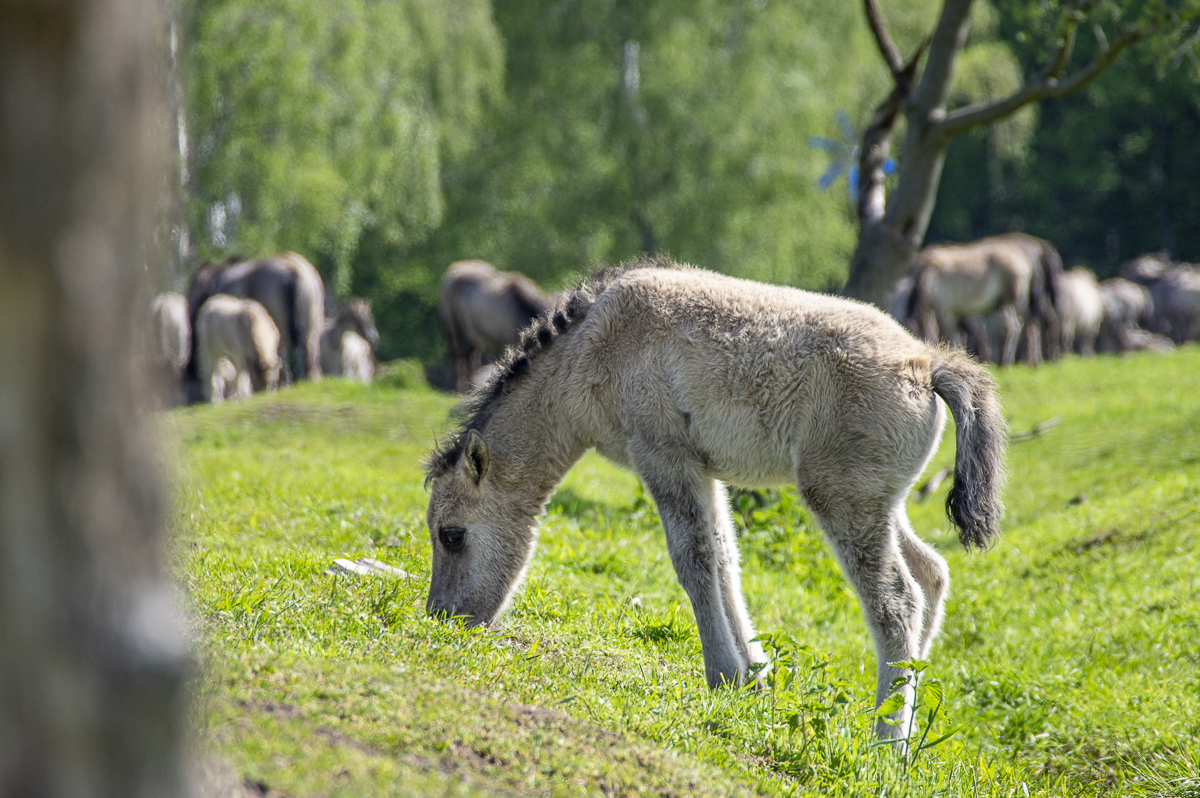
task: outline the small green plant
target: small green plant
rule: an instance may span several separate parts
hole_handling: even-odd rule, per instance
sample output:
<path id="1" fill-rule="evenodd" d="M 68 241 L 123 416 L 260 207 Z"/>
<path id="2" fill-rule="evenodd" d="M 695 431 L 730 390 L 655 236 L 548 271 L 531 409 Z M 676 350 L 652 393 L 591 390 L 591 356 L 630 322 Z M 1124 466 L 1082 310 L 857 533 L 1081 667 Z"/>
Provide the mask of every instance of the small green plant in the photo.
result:
<path id="1" fill-rule="evenodd" d="M 797 642 L 792 636 L 779 632 L 757 636 L 769 658 L 769 663 L 759 663 L 756 673 L 765 683 L 770 704 L 770 716 L 767 735 L 767 752 L 783 773 L 802 778 L 811 775 L 813 768 L 813 743 L 826 740 L 830 733 L 831 724 L 854 704 L 854 697 L 849 684 L 830 675 L 828 656 Z M 794 745 L 797 735 L 800 739 L 798 749 Z"/>
<path id="2" fill-rule="evenodd" d="M 912 686 L 914 691 L 914 704 L 907 728 L 903 730 L 903 737 L 893 740 L 882 741 L 879 745 L 896 745 L 902 753 L 905 772 L 910 771 L 916 764 L 921 754 L 938 746 L 963 730 L 962 726 L 955 727 L 931 740 L 929 735 L 945 704 L 945 688 L 940 681 L 932 677 L 922 677 L 923 672 L 928 668 L 930 662 L 923 660 L 910 660 L 888 663 L 893 666 L 911 671 L 908 675 L 898 677 L 892 682 L 888 696 L 875 711 L 874 718 L 893 725 L 897 723 L 888 717 L 903 706 L 905 688 Z"/>

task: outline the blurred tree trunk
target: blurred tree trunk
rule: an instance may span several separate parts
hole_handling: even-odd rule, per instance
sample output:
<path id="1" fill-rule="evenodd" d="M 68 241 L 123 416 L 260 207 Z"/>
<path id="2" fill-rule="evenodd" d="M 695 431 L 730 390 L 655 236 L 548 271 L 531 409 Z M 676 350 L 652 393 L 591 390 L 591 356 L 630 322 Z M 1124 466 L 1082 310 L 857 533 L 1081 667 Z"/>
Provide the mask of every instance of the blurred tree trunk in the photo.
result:
<path id="1" fill-rule="evenodd" d="M 935 202 L 947 147 L 954 137 L 974 127 L 991 124 L 1042 98 L 1066 96 L 1084 87 L 1108 67 L 1126 47 L 1159 30 L 1183 24 L 1183 16 L 1152 15 L 1136 24 L 1118 24 L 1111 37 L 1105 36 L 1099 24 L 1086 17 L 1097 6 L 1096 0 L 1077 0 L 1062 5 L 1057 22 L 1057 48 L 1044 68 L 1010 95 L 948 111 L 947 106 L 957 58 L 966 43 L 972 0 L 945 0 L 935 30 L 906 63 L 891 40 L 876 0 L 864 0 L 865 14 L 881 54 L 893 78 L 894 88 L 880 105 L 864 133 L 859 150 L 858 216 L 861 229 L 843 294 L 886 308 L 898 281 L 907 274 L 909 262 L 924 239 Z M 1065 76 L 1074 49 L 1076 30 L 1084 22 L 1093 22 L 1098 44 L 1092 61 Z M 902 115 L 907 125 L 894 190 L 885 197 L 884 170 L 895 125 Z M 917 66 L 927 51 L 924 68 L 916 79 Z"/>
<path id="2" fill-rule="evenodd" d="M 163 191 L 159 136 L 167 129 L 159 108 L 161 32 L 155 24 L 157 4 L 124 0 L 0 0 L 0 796 L 165 796 L 186 794 L 182 752 L 187 651 L 173 593 L 162 565 L 162 493 L 150 421 L 138 410 L 147 387 L 132 356 L 146 313 L 147 244 L 157 196 Z"/>

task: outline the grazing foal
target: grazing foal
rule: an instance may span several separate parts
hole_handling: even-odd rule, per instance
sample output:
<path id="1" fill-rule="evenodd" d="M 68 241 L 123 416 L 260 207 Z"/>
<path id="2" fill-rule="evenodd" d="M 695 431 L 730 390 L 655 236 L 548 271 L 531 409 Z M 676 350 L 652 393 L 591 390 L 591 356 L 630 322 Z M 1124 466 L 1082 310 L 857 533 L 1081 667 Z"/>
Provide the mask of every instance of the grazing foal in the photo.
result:
<path id="1" fill-rule="evenodd" d="M 724 482 L 756 486 L 794 482 L 825 533 L 845 574 L 859 597 L 877 652 L 877 702 L 886 698 L 894 678 L 912 673 L 888 664 L 925 657 L 940 622 L 949 573 L 942 557 L 914 535 L 905 513 L 905 497 L 937 447 L 946 416 L 939 395 L 956 418 L 956 477 L 946 505 L 965 546 L 985 547 L 998 531 L 1005 431 L 988 373 L 961 352 L 920 343 L 882 312 L 857 302 L 740 280 L 656 259 L 601 273 L 559 302 L 525 331 L 521 345 L 509 349 L 492 379 L 471 395 L 463 428 L 429 457 L 427 474 L 432 486 L 427 516 L 434 551 L 427 611 L 477 624 L 494 620 L 510 599 L 534 551 L 536 518 L 565 472 L 589 448 L 639 474 L 658 507 L 673 565 L 694 609 L 709 686 L 742 683 L 764 660 L 741 593 L 738 551 Z M 901 736 L 912 711 L 911 684 L 903 707 L 876 728 L 882 737 Z"/>

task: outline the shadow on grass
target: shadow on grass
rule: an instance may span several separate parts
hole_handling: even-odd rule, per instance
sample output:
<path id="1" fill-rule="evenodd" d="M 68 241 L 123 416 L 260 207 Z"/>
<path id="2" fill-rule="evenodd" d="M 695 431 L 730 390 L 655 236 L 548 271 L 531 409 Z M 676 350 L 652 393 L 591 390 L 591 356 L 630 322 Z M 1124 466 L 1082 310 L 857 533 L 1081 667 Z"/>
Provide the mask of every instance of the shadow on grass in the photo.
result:
<path id="1" fill-rule="evenodd" d="M 569 487 L 560 487 L 551 497 L 547 510 L 551 514 L 560 514 L 574 518 L 582 518 L 594 515 L 600 517 L 611 518 L 615 510 L 607 504 L 584 497 Z"/>

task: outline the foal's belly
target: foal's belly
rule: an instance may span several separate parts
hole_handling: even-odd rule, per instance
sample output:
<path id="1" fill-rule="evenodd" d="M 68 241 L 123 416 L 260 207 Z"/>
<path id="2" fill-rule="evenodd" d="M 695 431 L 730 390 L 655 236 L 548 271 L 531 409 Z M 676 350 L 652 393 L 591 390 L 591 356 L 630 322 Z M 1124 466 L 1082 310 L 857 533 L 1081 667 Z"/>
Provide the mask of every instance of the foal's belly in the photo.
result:
<path id="1" fill-rule="evenodd" d="M 753 414 L 741 419 L 726 416 L 710 421 L 698 415 L 690 418 L 682 437 L 673 439 L 651 434 L 648 438 L 663 440 L 663 456 L 672 459 L 680 458 L 692 461 L 696 468 L 706 475 L 736 485 L 762 487 L 791 483 L 795 478 L 787 442 L 768 432 Z M 595 441 L 595 449 L 601 456 L 619 466 L 636 471 L 628 456 L 626 435 L 614 434 Z"/>
<path id="2" fill-rule="evenodd" d="M 794 481 L 793 465 L 786 443 L 767 433 L 756 423 L 747 423 L 740 425 L 714 425 L 710 428 L 698 425 L 694 445 L 702 460 L 705 471 L 710 476 L 732 484 L 750 487 L 767 487 Z"/>

